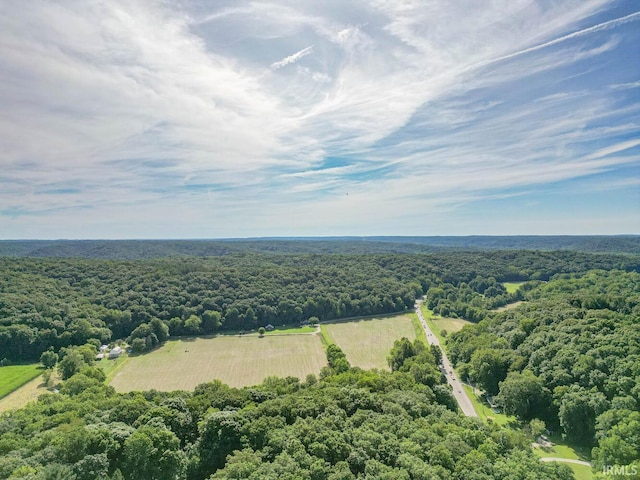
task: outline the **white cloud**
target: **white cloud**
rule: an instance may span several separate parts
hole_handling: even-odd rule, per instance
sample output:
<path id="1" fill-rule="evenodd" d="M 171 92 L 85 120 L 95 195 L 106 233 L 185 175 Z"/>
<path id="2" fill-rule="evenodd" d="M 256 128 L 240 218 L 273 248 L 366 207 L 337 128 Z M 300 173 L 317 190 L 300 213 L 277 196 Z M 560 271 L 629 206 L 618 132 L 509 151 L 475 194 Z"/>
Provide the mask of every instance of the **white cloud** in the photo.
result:
<path id="1" fill-rule="evenodd" d="M 608 156 L 622 151 L 627 150 L 640 145 L 640 139 L 636 139 L 618 143 L 599 150 L 587 156 L 586 158 L 591 159 L 596 159 Z"/>
<path id="2" fill-rule="evenodd" d="M 535 52 L 561 43 L 570 40 L 605 30 L 617 27 L 626 23 L 640 20 L 640 12 L 634 12 L 634 13 L 589 27 L 534 46 L 529 47 L 494 59 L 487 63 L 492 63 L 511 59 L 515 57 Z"/>
<path id="3" fill-rule="evenodd" d="M 498 195 L 501 190 L 530 187 L 610 171 L 638 161 L 631 150 L 637 146 L 639 104 L 623 96 L 638 84 L 623 70 L 612 72 L 609 85 L 599 70 L 639 37 L 614 34 L 640 18 L 640 13 L 607 15 L 608 0 L 571 0 L 556 3 L 509 0 L 474 2 L 376 0 L 371 2 L 236 2 L 225 5 L 133 1 L 87 2 L 71 0 L 60 2 L 6 0 L 0 9 L 0 211 L 41 212 L 39 219 L 51 218 L 51 208 L 89 219 L 98 215 L 124 226 L 138 222 L 141 215 L 158 222 L 168 218 L 189 228 L 186 220 L 226 226 L 225 235 L 234 236 L 234 228 L 274 233 L 285 224 L 339 227 L 375 225 L 402 217 L 407 225 L 431 209 L 452 210 L 455 206 Z M 238 214 L 252 227 L 234 225 Z"/>
<path id="4" fill-rule="evenodd" d="M 275 70 L 279 69 L 285 66 L 296 62 L 303 57 L 312 53 L 313 49 L 313 46 L 309 46 L 293 54 L 286 57 L 279 61 L 275 62 L 271 64 L 271 68 Z"/>

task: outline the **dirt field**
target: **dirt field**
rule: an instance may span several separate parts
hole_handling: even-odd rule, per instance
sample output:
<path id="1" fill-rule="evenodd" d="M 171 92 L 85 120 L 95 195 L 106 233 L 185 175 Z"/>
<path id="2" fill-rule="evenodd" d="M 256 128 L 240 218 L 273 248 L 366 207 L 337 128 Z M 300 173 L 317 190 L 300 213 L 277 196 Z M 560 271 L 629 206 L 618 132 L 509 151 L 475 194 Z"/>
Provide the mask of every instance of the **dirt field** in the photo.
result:
<path id="1" fill-rule="evenodd" d="M 223 336 L 215 338 L 203 338 L 169 341 L 157 350 L 148 354 L 128 358 L 124 364 L 118 368 L 111 382 L 118 392 L 153 389 L 168 391 L 180 389 L 190 390 L 201 383 L 217 379 L 233 387 L 239 387 L 259 384 L 267 376 L 294 376 L 304 380 L 308 373 L 318 374 L 321 368 L 326 365 L 326 358 L 319 335 L 288 335 L 284 336 L 247 337 Z"/>
<path id="2" fill-rule="evenodd" d="M 405 337 L 412 341 L 417 337 L 409 315 L 401 315 L 392 317 L 360 320 L 341 323 L 322 324 L 331 341 L 338 345 L 345 353 L 351 365 L 367 369 L 375 368 L 388 370 L 386 358 L 395 340 Z"/>

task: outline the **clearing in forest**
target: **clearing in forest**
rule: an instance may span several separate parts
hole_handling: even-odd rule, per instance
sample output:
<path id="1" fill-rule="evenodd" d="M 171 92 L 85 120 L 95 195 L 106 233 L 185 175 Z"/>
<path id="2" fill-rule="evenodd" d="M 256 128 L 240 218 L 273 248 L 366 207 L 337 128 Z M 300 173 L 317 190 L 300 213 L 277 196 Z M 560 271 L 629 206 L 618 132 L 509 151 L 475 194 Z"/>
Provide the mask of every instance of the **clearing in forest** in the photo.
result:
<path id="1" fill-rule="evenodd" d="M 257 336 L 220 336 L 213 338 L 186 338 L 168 341 L 158 349 L 143 355 L 129 357 L 113 376 L 111 384 L 119 392 L 154 389 L 163 391 L 182 390 L 191 390 L 199 384 L 217 379 L 233 387 L 241 387 L 259 384 L 268 376 L 286 377 L 293 376 L 303 380 L 309 373 L 318 374 L 321 368 L 327 364 L 325 352 L 319 336 L 314 335 Z"/>
<path id="2" fill-rule="evenodd" d="M 433 323 L 438 329 L 441 333 L 444 329 L 449 333 L 453 333 L 461 330 L 464 326 L 473 323 L 461 318 L 439 317 L 433 317 L 432 320 Z"/>
<path id="3" fill-rule="evenodd" d="M 395 340 L 405 337 L 412 341 L 417 338 L 410 314 L 389 317 L 365 319 L 344 322 L 328 323 L 322 324 L 323 330 L 331 341 L 342 349 L 351 365 L 366 369 L 376 368 L 381 369 L 389 369 L 386 359 L 393 346 Z"/>
<path id="4" fill-rule="evenodd" d="M 515 293 L 525 282 L 504 282 L 503 284 L 508 294 L 509 293 Z"/>

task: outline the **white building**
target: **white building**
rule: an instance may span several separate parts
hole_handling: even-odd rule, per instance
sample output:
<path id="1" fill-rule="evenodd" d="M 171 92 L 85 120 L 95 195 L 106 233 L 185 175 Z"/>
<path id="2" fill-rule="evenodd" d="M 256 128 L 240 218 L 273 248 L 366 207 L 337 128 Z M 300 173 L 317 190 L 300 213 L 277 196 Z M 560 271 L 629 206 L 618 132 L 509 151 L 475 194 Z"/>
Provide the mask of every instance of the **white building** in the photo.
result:
<path id="1" fill-rule="evenodd" d="M 109 359 L 112 359 L 117 358 L 121 355 L 122 351 L 122 348 L 118 346 L 115 346 L 109 353 Z"/>

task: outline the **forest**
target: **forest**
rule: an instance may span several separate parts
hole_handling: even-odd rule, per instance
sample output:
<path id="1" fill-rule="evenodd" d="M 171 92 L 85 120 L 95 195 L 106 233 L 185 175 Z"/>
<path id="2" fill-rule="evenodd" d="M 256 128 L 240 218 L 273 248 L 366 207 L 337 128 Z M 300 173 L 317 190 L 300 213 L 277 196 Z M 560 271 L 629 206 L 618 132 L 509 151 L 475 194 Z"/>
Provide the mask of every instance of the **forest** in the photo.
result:
<path id="1" fill-rule="evenodd" d="M 429 253 L 302 253 L 238 251 L 215 256 L 121 259 L 0 257 L 0 355 L 3 364 L 40 361 L 49 371 L 56 366 L 63 380 L 57 393 L 45 393 L 36 403 L 0 416 L 0 479 L 203 479 L 208 478 L 297 479 L 572 479 L 568 466 L 540 462 L 530 451 L 532 421 L 561 434 L 566 441 L 590 451 L 595 471 L 611 465 L 640 465 L 640 257 L 631 254 L 522 250 L 449 251 Z M 140 355 L 173 336 L 249 331 L 269 323 L 276 325 L 406 311 L 423 295 L 427 307 L 439 315 L 464 318 L 474 323 L 446 337 L 446 350 L 459 375 L 487 393 L 518 422 L 516 428 L 462 416 L 437 365 L 438 351 L 405 339 L 397 341 L 387 360 L 391 371 L 365 371 L 352 367 L 336 345 L 327 346 L 327 368 L 306 378 L 268 378 L 260 385 L 237 390 L 217 382 L 202 384 L 193 391 L 116 393 L 94 361 L 98 345 L 125 339 Z M 522 282 L 518 289 L 507 291 L 502 282 Z"/>
<path id="2" fill-rule="evenodd" d="M 431 236 L 410 237 L 402 236 L 355 237 L 265 238 L 204 240 L 0 240 L 0 256 L 23 257 L 125 259 L 133 260 L 140 259 L 195 256 L 200 257 L 227 255 L 237 253 L 279 253 L 284 254 L 323 253 L 376 254 L 403 253 L 428 253 L 453 251 L 530 250 L 558 251 L 565 250 L 595 253 L 615 253 L 640 254 L 640 235 L 599 236 L 573 236 Z"/>
<path id="3" fill-rule="evenodd" d="M 522 296 L 525 301 L 516 308 L 489 314 L 476 325 L 468 325 L 447 339 L 447 348 L 461 375 L 480 385 L 488 394 L 494 395 L 506 412 L 525 422 L 541 418 L 549 428 L 560 431 L 569 442 L 592 449 L 592 462 L 600 471 L 604 465 L 640 465 L 640 275 L 636 272 L 594 270 L 583 274 L 560 274 L 545 282 L 533 282 L 525 286 Z M 457 290 L 467 291 L 467 287 L 461 286 Z"/>
<path id="4" fill-rule="evenodd" d="M 37 361 L 43 352 L 92 342 L 98 345 L 118 339 L 129 339 L 139 351 L 151 349 L 168 336 L 211 334 L 221 331 L 249 331 L 268 324 L 279 325 L 303 322 L 313 318 L 322 320 L 406 311 L 433 286 L 467 283 L 484 299 L 479 306 L 468 301 L 458 313 L 479 321 L 484 308 L 503 305 L 513 300 L 496 282 L 530 280 L 548 280 L 553 274 L 583 272 L 593 268 L 640 271 L 640 257 L 630 255 L 529 251 L 492 251 L 487 252 L 451 252 L 431 254 L 238 254 L 200 258 L 191 257 L 148 260 L 119 260 L 39 258 L 0 258 L 0 359 L 6 362 Z M 442 313 L 450 307 L 440 306 Z"/>

